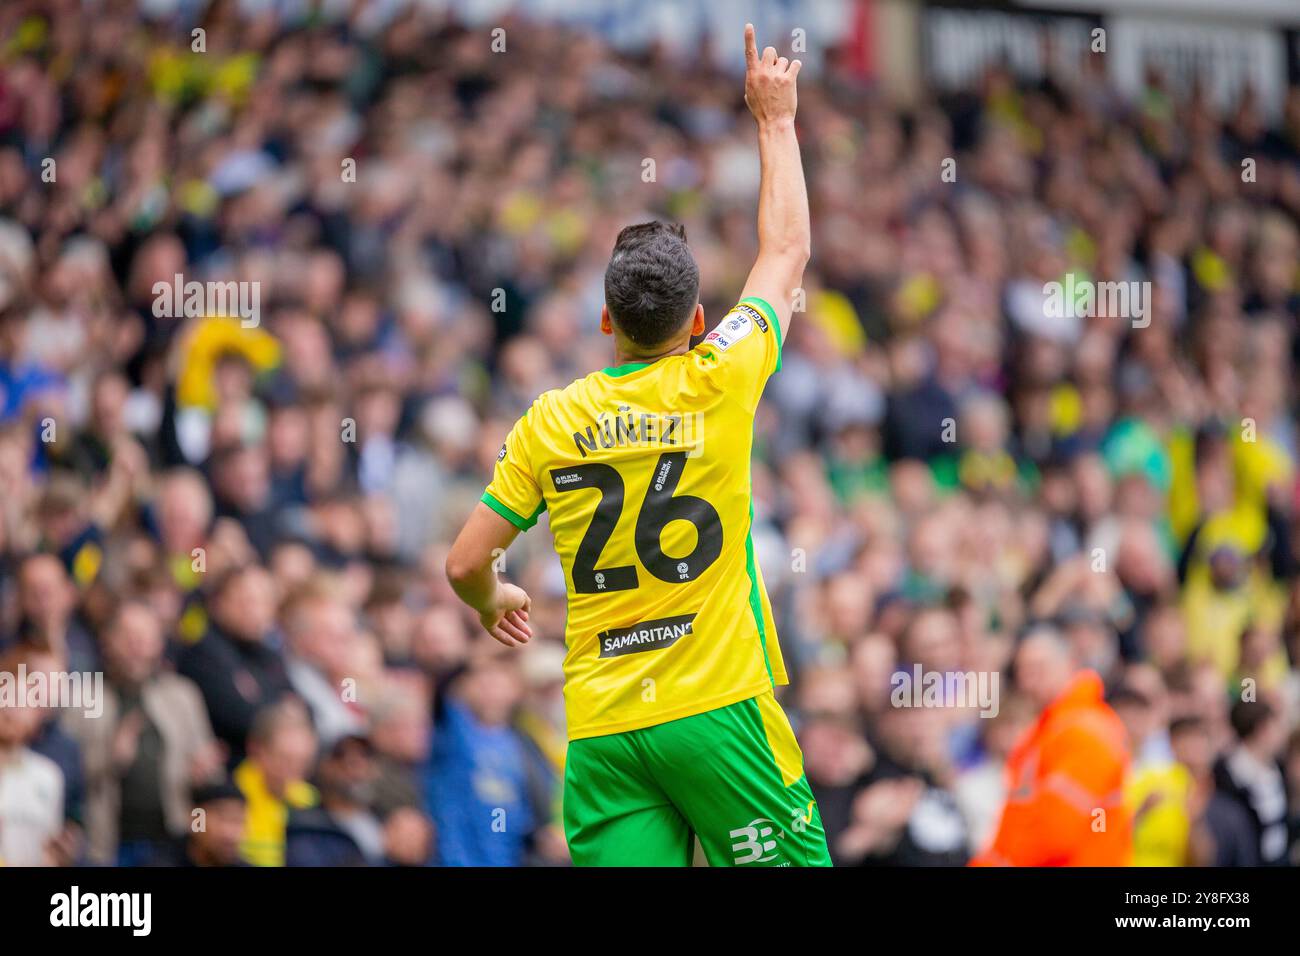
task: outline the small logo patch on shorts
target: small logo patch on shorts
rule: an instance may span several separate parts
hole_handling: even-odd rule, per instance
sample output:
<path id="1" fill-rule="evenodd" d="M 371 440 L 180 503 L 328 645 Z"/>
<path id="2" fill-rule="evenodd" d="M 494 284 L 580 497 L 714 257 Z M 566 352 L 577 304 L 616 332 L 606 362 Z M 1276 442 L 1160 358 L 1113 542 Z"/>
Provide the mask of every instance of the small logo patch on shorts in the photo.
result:
<path id="1" fill-rule="evenodd" d="M 607 630 L 598 634 L 600 659 L 647 651 L 663 649 L 671 646 L 682 637 L 693 633 L 694 613 L 643 622 L 626 627 Z"/>
<path id="2" fill-rule="evenodd" d="M 771 820 L 766 818 L 757 818 L 744 827 L 729 831 L 729 836 L 733 840 L 732 849 L 735 865 L 740 866 L 756 862 L 761 863 L 773 861 L 778 856 L 776 839 L 785 837 L 784 831 L 778 831 L 777 825 Z"/>

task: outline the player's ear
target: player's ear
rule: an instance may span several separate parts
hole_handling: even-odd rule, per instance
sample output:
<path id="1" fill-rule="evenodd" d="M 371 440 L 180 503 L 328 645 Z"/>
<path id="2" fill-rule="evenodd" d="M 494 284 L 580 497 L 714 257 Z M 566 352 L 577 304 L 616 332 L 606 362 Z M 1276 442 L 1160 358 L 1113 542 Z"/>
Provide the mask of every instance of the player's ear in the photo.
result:
<path id="1" fill-rule="evenodd" d="M 607 306 L 602 305 L 600 324 L 600 329 L 603 334 L 608 335 L 613 335 L 612 323 Z"/>
<path id="2" fill-rule="evenodd" d="M 705 330 L 705 321 L 703 305 L 697 302 L 691 330 L 691 336 L 699 336 L 703 334 Z"/>

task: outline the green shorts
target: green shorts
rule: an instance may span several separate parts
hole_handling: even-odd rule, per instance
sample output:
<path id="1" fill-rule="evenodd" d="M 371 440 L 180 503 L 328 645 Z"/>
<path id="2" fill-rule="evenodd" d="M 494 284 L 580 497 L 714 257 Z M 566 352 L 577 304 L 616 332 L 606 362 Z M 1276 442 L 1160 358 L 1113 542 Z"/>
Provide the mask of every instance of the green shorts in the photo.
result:
<path id="1" fill-rule="evenodd" d="M 802 767 L 802 755 L 786 717 L 770 692 L 704 713 L 637 730 L 571 741 L 567 751 L 563 805 L 564 825 L 573 862 L 580 866 L 690 866 L 697 838 L 710 866 L 831 866 L 821 819 Z"/>

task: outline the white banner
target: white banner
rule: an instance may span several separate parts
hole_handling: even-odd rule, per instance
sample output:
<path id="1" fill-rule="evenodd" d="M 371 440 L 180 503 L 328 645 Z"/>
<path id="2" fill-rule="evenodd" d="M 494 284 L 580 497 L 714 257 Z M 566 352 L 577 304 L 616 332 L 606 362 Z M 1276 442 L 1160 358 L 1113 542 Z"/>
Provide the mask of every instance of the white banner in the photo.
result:
<path id="1" fill-rule="evenodd" d="M 1100 20 L 1060 15 L 1036 17 L 1019 12 L 1005 12 L 977 9 L 931 8 L 926 11 L 923 23 L 927 77 L 944 89 L 970 88 L 979 78 L 989 63 L 1005 61 L 1016 76 L 1041 78 L 1052 72 L 1074 73 L 1089 46 L 1091 30 L 1100 24 Z"/>
<path id="2" fill-rule="evenodd" d="M 1106 18 L 1108 71 L 1121 90 L 1130 95 L 1138 95 L 1144 87 L 1144 69 L 1148 64 L 1155 65 L 1176 92 L 1186 93 L 1198 77 L 1218 107 L 1227 109 L 1236 104 L 1244 88 L 1253 87 L 1266 118 L 1275 119 L 1280 115 L 1286 93 L 1286 54 L 1284 33 L 1264 26 L 1235 25 L 1214 21 L 1177 21 L 1165 18 L 1118 15 Z"/>
<path id="3" fill-rule="evenodd" d="M 477 26 L 494 23 L 509 14 L 591 30 L 621 49 L 636 51 L 658 44 L 679 57 L 695 55 L 701 51 L 701 38 L 708 38 L 704 50 L 717 65 L 743 71 L 744 64 L 740 41 L 745 22 L 754 22 L 760 45 L 770 45 L 790 54 L 795 30 L 802 31 L 800 39 L 806 53 L 804 68 L 816 71 L 823 59 L 822 51 L 839 43 L 851 28 L 854 0 L 423 0 L 428 6 L 453 10 L 469 24 Z"/>

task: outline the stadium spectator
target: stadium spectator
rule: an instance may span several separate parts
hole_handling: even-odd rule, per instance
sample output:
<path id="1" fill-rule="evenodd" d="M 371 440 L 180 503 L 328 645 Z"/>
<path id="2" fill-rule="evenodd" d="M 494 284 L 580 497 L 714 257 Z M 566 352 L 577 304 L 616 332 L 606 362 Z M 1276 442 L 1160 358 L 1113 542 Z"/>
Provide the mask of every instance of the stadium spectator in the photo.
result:
<path id="1" fill-rule="evenodd" d="M 805 771 L 817 801 L 833 862 L 841 866 L 849 855 L 855 860 L 863 857 L 876 842 L 876 838 L 868 839 L 866 832 L 857 832 L 845 842 L 844 835 L 852 823 L 856 799 L 865 786 L 865 774 L 875 761 L 874 752 L 862 736 L 860 727 L 855 720 L 831 714 L 811 714 L 803 725 L 800 736 L 805 760 Z M 877 822 L 872 814 L 864 813 L 860 822 L 868 827 Z"/>
<path id="2" fill-rule="evenodd" d="M 390 866 L 427 866 L 435 855 L 435 836 L 432 823 L 426 815 L 413 807 L 400 807 L 388 814 L 384 822 L 384 837 L 385 857 Z"/>
<path id="3" fill-rule="evenodd" d="M 258 565 L 252 564 L 233 569 L 214 585 L 210 601 L 210 626 L 200 640 L 182 650 L 177 671 L 199 686 L 216 734 L 229 750 L 229 763 L 232 767 L 242 760 L 258 709 L 274 703 L 293 690 L 280 654 L 270 643 L 275 622 L 275 601 L 271 576 Z"/>
<path id="4" fill-rule="evenodd" d="M 1214 756 L 1213 742 L 1203 719 L 1199 717 L 1179 717 L 1172 722 L 1170 731 L 1171 745 L 1178 765 L 1186 769 L 1189 779 L 1185 785 L 1174 776 L 1172 792 L 1164 798 L 1185 800 L 1185 808 L 1176 804 L 1169 808 L 1172 817 L 1185 812 L 1188 819 L 1187 858 L 1182 865 L 1253 866 L 1259 864 L 1259 852 L 1251 817 L 1237 801 L 1221 792 L 1215 785 L 1213 760 Z M 1173 824 L 1178 830 L 1171 843 L 1176 854 L 1183 824 L 1175 817 Z"/>
<path id="5" fill-rule="evenodd" d="M 103 630 L 102 647 L 106 671 L 102 712 L 70 711 L 68 723 L 86 755 L 87 796 L 86 823 L 89 859 L 101 865 L 155 865 L 172 857 L 177 842 L 191 825 L 190 788 L 204 784 L 223 770 L 224 754 L 214 739 L 201 695 L 193 683 L 179 675 L 161 670 L 166 641 L 156 614 L 141 602 L 127 602 L 118 608 Z"/>
<path id="6" fill-rule="evenodd" d="M 240 849 L 246 822 L 246 801 L 241 791 L 226 778 L 198 787 L 193 791 L 191 799 L 195 812 L 202 811 L 202 825 L 191 825 L 183 842 L 179 865 L 202 867 L 236 867 L 249 865 L 242 859 Z"/>
<path id="7" fill-rule="evenodd" d="M 1121 792 L 1130 758 L 1126 729 L 1102 697 L 1102 683 L 1096 672 L 1079 668 L 1062 633 L 1041 626 L 1023 639 L 1016 654 L 1016 685 L 1038 708 L 1037 719 L 1015 745 L 1007 760 L 1009 793 L 992 843 L 973 861 L 978 865 L 1060 866 L 1125 866 L 1132 861 L 1132 821 Z"/>
<path id="8" fill-rule="evenodd" d="M 52 760 L 59 768 L 64 780 L 64 798 L 65 832 L 70 846 L 79 847 L 81 831 L 86 821 L 87 783 L 82 744 L 75 739 L 60 718 L 61 712 L 55 701 L 47 700 L 43 705 L 35 706 L 40 715 L 37 731 L 27 746 L 33 751 Z M 40 650 L 18 648 L 13 661 L 25 665 L 29 681 L 43 678 L 51 688 L 67 670 L 55 656 Z M 84 703 L 90 705 L 81 713 L 98 712 L 101 702 L 85 699 Z M 88 676 L 83 673 L 80 679 L 85 680 Z"/>
<path id="9" fill-rule="evenodd" d="M 318 806 L 290 810 L 286 824 L 285 863 L 289 866 L 352 866 L 375 865 L 383 862 L 386 848 L 384 828 L 370 808 L 377 772 L 371 742 L 363 736 L 345 736 L 337 739 L 320 759 L 316 777 L 320 801 Z"/>
<path id="10" fill-rule="evenodd" d="M 318 736 L 325 747 L 348 735 L 358 733 L 366 727 L 366 718 L 353 693 L 345 693 L 344 688 L 355 684 L 358 676 L 354 661 L 359 641 L 351 609 L 321 587 L 308 585 L 303 591 L 289 598 L 282 616 L 287 649 L 286 672 L 295 691 L 308 704 Z"/>
<path id="11" fill-rule="evenodd" d="M 429 752 L 431 735 L 428 717 L 429 709 L 420 692 L 412 688 L 398 686 L 377 702 L 371 713 L 371 740 L 375 747 L 378 772 L 375 787 L 374 807 L 383 817 L 400 808 L 423 809 L 424 803 L 418 770 Z"/>
<path id="12" fill-rule="evenodd" d="M 94 639 L 77 615 L 77 591 L 65 567 L 54 554 L 41 553 L 31 555 L 21 562 L 16 572 L 17 586 L 16 602 L 22 616 L 15 629 L 18 643 L 43 650 L 67 662 L 67 668 L 79 672 L 91 672 L 98 669 L 98 653 Z"/>
<path id="13" fill-rule="evenodd" d="M 980 722 L 980 746 L 978 756 L 967 766 L 961 769 L 954 784 L 953 794 L 965 818 L 970 835 L 970 847 L 981 848 L 988 845 L 993 838 L 1007 794 L 1007 783 L 1004 773 L 1005 763 L 1017 740 L 1033 716 L 1032 706 L 1024 697 L 1012 696 L 1001 700 L 998 714 Z"/>
<path id="14" fill-rule="evenodd" d="M 1232 727 L 1237 739 L 1236 745 L 1216 762 L 1214 772 L 1217 789 L 1246 812 L 1251 823 L 1252 843 L 1258 847 L 1259 861 L 1265 865 L 1279 865 L 1286 862 L 1289 844 L 1287 781 L 1280 764 L 1286 741 L 1286 731 L 1280 715 L 1265 701 L 1240 700 L 1233 706 L 1231 714 Z"/>
<path id="15" fill-rule="evenodd" d="M 528 755 L 523 737 L 510 725 L 511 714 L 520 701 L 520 680 L 509 664 L 495 655 L 474 661 L 455 681 L 441 704 L 425 783 L 437 833 L 439 863 L 450 866 L 487 866 L 520 865 L 538 820 L 538 809 L 530 800 Z"/>
<path id="16" fill-rule="evenodd" d="M 258 712 L 248 738 L 248 756 L 234 769 L 233 780 L 244 797 L 248 809 L 240 853 L 246 861 L 257 866 L 284 866 L 286 827 L 290 812 L 316 806 L 319 800 L 318 791 L 307 782 L 316 761 L 317 739 L 305 709 L 298 701 L 290 699 L 269 706 Z"/>
<path id="17" fill-rule="evenodd" d="M 28 744 L 35 735 L 40 719 L 40 709 L 16 697 L 0 708 L 0 863 L 11 866 L 55 865 L 61 860 L 56 844 L 63 832 L 64 824 L 63 804 L 64 780 L 57 764 L 31 750 Z M 12 653 L 0 661 L 0 673 L 10 677 L 20 673 L 18 656 Z"/>

